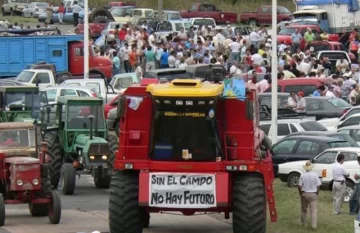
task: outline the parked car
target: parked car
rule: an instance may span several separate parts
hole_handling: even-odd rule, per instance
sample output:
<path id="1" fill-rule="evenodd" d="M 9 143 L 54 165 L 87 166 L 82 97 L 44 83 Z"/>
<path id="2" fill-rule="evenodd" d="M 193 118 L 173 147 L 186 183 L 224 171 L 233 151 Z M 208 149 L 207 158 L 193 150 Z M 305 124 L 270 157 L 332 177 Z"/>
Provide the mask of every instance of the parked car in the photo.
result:
<path id="1" fill-rule="evenodd" d="M 132 21 L 133 10 L 137 7 L 133 6 L 122 6 L 120 7 L 114 7 L 109 10 L 115 21 L 115 22 L 122 23 L 127 23 Z"/>
<path id="2" fill-rule="evenodd" d="M 32 17 L 36 18 L 38 17 L 40 13 L 44 13 L 49 6 L 49 4 L 45 2 L 33 2 L 28 5 L 22 10 L 22 16 L 26 18 L 28 17 L 32 18 Z"/>
<path id="3" fill-rule="evenodd" d="M 316 120 L 320 120 L 324 118 L 332 118 L 341 117 L 345 113 L 352 107 L 349 103 L 344 100 L 340 98 L 328 97 L 322 96 L 320 97 L 305 97 L 306 103 L 306 114 L 317 117 L 316 118 Z"/>
<path id="4" fill-rule="evenodd" d="M 179 11 L 174 11 L 164 10 L 163 13 L 162 20 L 170 21 L 173 20 L 182 20 L 182 18 Z M 157 9 L 156 11 L 155 9 L 151 15 L 150 13 L 150 17 L 152 17 L 159 18 L 158 13 Z"/>
<path id="5" fill-rule="evenodd" d="M 323 126 L 317 122 L 316 121 L 315 122 L 313 117 L 302 117 L 304 118 L 296 119 L 281 119 L 277 121 L 278 132 L 278 136 L 277 139 L 280 140 L 288 135 L 292 133 L 306 131 L 327 131 L 327 129 Z M 272 122 L 270 121 L 260 121 L 259 128 L 270 138 L 272 138 Z"/>
<path id="6" fill-rule="evenodd" d="M 188 23 L 189 23 L 194 26 L 195 29 L 197 30 L 200 25 L 203 26 L 208 26 L 213 27 L 211 26 L 216 26 L 216 21 L 212 18 L 198 18 L 194 17 L 196 18 L 190 18 L 188 19 Z"/>
<path id="7" fill-rule="evenodd" d="M 23 82 L 19 82 L 14 80 L 0 79 L 0 86 L 25 86 L 29 85 Z"/>
<path id="8" fill-rule="evenodd" d="M 107 126 L 109 130 L 110 131 L 114 131 L 117 136 L 119 137 L 119 120 L 117 116 L 117 106 L 114 108 L 110 109 L 107 115 L 106 120 Z"/>
<path id="9" fill-rule="evenodd" d="M 108 115 L 110 111 L 111 110 L 117 107 L 117 104 L 118 100 L 122 95 L 122 93 L 116 96 L 109 102 L 104 105 L 104 115 L 106 120 L 108 117 Z"/>
<path id="10" fill-rule="evenodd" d="M 347 134 L 355 140 L 359 146 L 360 144 L 360 125 L 353 125 L 349 126 L 343 127 L 337 130 L 337 132 L 341 133 L 345 133 Z"/>
<path id="11" fill-rule="evenodd" d="M 271 25 L 272 21 L 272 6 L 270 5 L 263 5 L 258 8 L 256 12 L 242 12 L 240 15 L 240 22 L 243 23 L 248 24 L 252 27 L 254 27 L 260 25 Z M 278 13 L 277 17 L 277 21 L 279 22 L 284 21 L 288 21 L 292 19 L 292 13 L 286 8 L 282 6 L 278 6 L 277 9 L 277 13 Z"/>
<path id="12" fill-rule="evenodd" d="M 125 91 L 128 87 L 135 83 L 140 83 L 141 80 L 139 80 L 136 74 L 137 73 L 125 73 L 121 74 L 118 74 L 113 77 L 110 82 L 110 84 L 113 88 L 116 93 L 121 93 Z"/>
<path id="13" fill-rule="evenodd" d="M 277 39 L 279 44 L 283 43 L 287 45 L 291 45 L 292 43 L 291 36 L 295 31 L 297 28 L 302 36 L 303 36 L 309 27 L 310 27 L 313 32 L 321 34 L 323 31 L 320 27 L 319 25 L 310 24 L 308 25 L 295 24 L 284 27 L 278 34 L 278 35 Z M 337 34 L 329 34 L 329 41 L 339 41 L 339 35 Z M 299 48 L 303 50 L 304 49 L 306 44 L 305 39 L 302 39 L 300 43 L 300 47 Z"/>
<path id="14" fill-rule="evenodd" d="M 313 94 L 315 90 L 317 90 L 319 86 L 324 85 L 324 82 L 317 78 L 294 78 L 296 79 L 278 80 L 278 92 L 285 92 L 289 93 L 293 92 L 297 93 L 300 91 L 304 92 L 304 96 L 309 96 Z M 271 87 L 270 87 L 264 92 L 271 92 Z"/>
<path id="15" fill-rule="evenodd" d="M 355 140 L 347 133 L 343 132 L 338 132 L 320 131 L 301 131 L 303 132 L 298 132 L 290 134 L 284 138 L 290 137 L 303 135 L 302 136 L 310 135 L 308 136 L 319 136 L 332 137 L 344 140 L 348 142 L 351 146 L 352 147 L 359 147 L 359 146 Z"/>
<path id="16" fill-rule="evenodd" d="M 63 19 L 63 23 L 72 24 L 74 23 L 73 13 L 71 8 L 67 8 L 65 13 L 64 14 Z M 47 18 L 46 13 L 47 12 L 41 12 L 40 14 L 39 12 L 38 18 L 37 16 L 39 22 L 45 22 L 46 18 Z M 52 16 L 52 22 L 55 23 L 59 23 L 58 13 L 56 12 L 54 12 Z M 82 20 L 84 16 L 84 10 L 82 9 L 79 13 L 79 21 L 83 21 Z M 90 9 L 89 11 L 91 11 Z"/>
<path id="17" fill-rule="evenodd" d="M 337 41 L 311 41 L 313 42 L 309 42 L 305 47 L 304 50 L 310 50 L 311 52 L 315 52 L 327 50 L 336 50 L 345 51 L 343 44 Z"/>
<path id="18" fill-rule="evenodd" d="M 334 68 L 335 70 L 337 60 L 341 59 L 345 59 L 350 64 L 352 63 L 351 58 L 350 58 L 348 53 L 344 51 L 334 50 L 325 50 L 321 51 L 318 51 L 316 54 L 316 59 L 319 60 L 323 59 L 323 57 L 327 57 L 332 65 L 334 71 Z"/>
<path id="19" fill-rule="evenodd" d="M 258 94 L 258 97 L 260 105 L 264 105 L 271 109 L 272 105 L 272 98 L 271 93 L 265 92 L 267 93 L 262 93 Z M 286 106 L 287 105 L 287 101 L 290 96 L 290 93 L 282 92 L 278 92 L 277 97 L 277 103 L 278 108 L 282 108 Z"/>
<path id="20" fill-rule="evenodd" d="M 336 126 L 340 124 L 346 119 L 351 116 L 355 114 L 359 114 L 360 112 L 360 106 L 353 106 L 353 107 L 347 110 L 344 110 L 343 114 L 339 117 L 335 118 L 323 119 L 318 122 L 320 123 L 330 130 L 332 131 L 336 131 Z"/>
<path id="21" fill-rule="evenodd" d="M 181 11 L 180 14 L 182 18 L 192 18 L 197 17 L 208 18 L 212 18 L 217 22 L 215 23 L 220 24 L 237 23 L 238 19 L 237 21 L 238 16 L 236 13 L 232 13 L 224 12 L 217 7 L 216 5 L 212 4 L 193 3 L 189 9 L 185 11 Z"/>
<path id="22" fill-rule="evenodd" d="M 224 79 L 228 74 L 228 73 L 224 66 L 219 64 L 212 64 L 214 65 L 206 64 L 195 64 L 197 65 L 192 65 L 188 66 L 185 68 L 190 77 L 195 78 L 200 78 L 205 81 L 206 80 L 210 80 L 212 73 L 212 68 L 218 68 L 222 69 L 222 74 Z"/>
<path id="23" fill-rule="evenodd" d="M 185 69 L 172 68 L 168 68 L 166 69 L 160 69 L 147 71 L 143 74 L 143 78 L 149 79 L 154 78 L 158 79 L 161 82 L 168 82 L 173 80 L 174 79 L 191 79 L 191 76 L 189 75 Z"/>
<path id="24" fill-rule="evenodd" d="M 91 38 L 98 38 L 101 34 L 101 33 L 107 26 L 109 22 L 115 22 L 114 18 L 113 17 L 110 12 L 104 9 L 93 10 L 89 15 L 88 19 L 89 25 L 89 34 Z M 80 34 L 83 34 L 84 30 L 84 24 L 82 23 L 77 25 L 77 29 Z"/>
<path id="25" fill-rule="evenodd" d="M 276 176 L 278 176 L 279 170 L 279 165 L 284 163 L 297 161 L 310 160 L 325 150 L 331 148 L 350 147 L 349 142 L 341 139 L 331 137 L 317 136 L 296 136 L 283 138 L 282 140 L 272 146 L 272 159 Z"/>
<path id="26" fill-rule="evenodd" d="M 103 8 L 108 9 L 110 9 L 116 7 L 131 6 L 135 7 L 135 3 L 133 2 L 110 2 Z"/>
<path id="27" fill-rule="evenodd" d="M 339 122 L 339 124 L 335 127 L 338 129 L 342 128 L 346 126 L 359 125 L 360 123 L 360 114 L 355 114 L 353 115 L 352 115 L 345 119 L 343 122 Z"/>
<path id="28" fill-rule="evenodd" d="M 346 180 L 346 188 L 345 201 L 349 201 L 350 196 L 353 192 L 354 185 L 355 183 L 354 174 L 359 171 L 359 165 L 357 159 L 360 155 L 360 148 L 348 147 L 340 147 L 334 148 L 327 149 L 311 160 L 314 165 L 313 171 L 321 177 L 322 183 L 321 187 L 332 191 L 333 176 L 332 178 L 332 167 L 335 162 L 337 157 L 341 152 L 345 157 L 345 161 L 342 166 L 344 167 L 346 171 L 350 173 L 350 176 Z M 279 165 L 278 177 L 282 182 L 286 182 L 289 187 L 296 187 L 301 173 L 304 172 L 303 166 L 306 161 L 305 157 L 304 159 L 299 161 L 291 162 L 284 163 Z"/>
<path id="29" fill-rule="evenodd" d="M 2 5 L 2 14 L 3 16 L 8 15 L 14 16 L 15 15 L 19 15 L 21 14 L 23 9 L 28 5 L 28 0 L 8 0 L 10 1 L 5 1 L 5 4 Z"/>

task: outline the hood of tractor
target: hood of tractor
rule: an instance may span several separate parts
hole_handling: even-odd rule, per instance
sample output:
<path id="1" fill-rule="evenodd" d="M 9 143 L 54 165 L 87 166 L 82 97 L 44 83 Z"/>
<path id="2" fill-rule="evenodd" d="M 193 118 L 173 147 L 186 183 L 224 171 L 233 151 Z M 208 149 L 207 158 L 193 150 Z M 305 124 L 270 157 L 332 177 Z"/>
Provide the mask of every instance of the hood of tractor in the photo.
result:
<path id="1" fill-rule="evenodd" d="M 0 153 L 5 155 L 7 157 L 20 156 L 33 157 L 37 157 L 36 148 L 34 147 L 19 147 L 13 148 L 15 147 L 7 148 L 3 146 L 0 146 Z"/>
<path id="2" fill-rule="evenodd" d="M 90 135 L 84 135 L 86 134 L 77 136 L 75 143 L 76 145 L 73 147 L 75 148 L 79 147 L 82 148 L 83 156 L 84 154 L 93 155 L 97 155 L 102 156 L 104 155 L 109 156 L 110 154 L 110 149 L 108 143 L 105 139 L 101 137 L 97 137 L 93 136 L 91 140 Z"/>

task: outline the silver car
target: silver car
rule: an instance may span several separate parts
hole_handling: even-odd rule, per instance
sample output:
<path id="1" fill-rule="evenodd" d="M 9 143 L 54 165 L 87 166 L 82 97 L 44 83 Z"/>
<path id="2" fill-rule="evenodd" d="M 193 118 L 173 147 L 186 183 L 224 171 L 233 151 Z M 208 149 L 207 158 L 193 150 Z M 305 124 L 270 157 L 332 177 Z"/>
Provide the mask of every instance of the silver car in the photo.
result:
<path id="1" fill-rule="evenodd" d="M 44 13 L 46 12 L 46 8 L 49 7 L 49 4 L 45 2 L 32 2 L 22 10 L 22 16 L 26 18 L 28 17 L 32 18 L 32 17 L 36 18 L 40 15 L 38 14 Z"/>

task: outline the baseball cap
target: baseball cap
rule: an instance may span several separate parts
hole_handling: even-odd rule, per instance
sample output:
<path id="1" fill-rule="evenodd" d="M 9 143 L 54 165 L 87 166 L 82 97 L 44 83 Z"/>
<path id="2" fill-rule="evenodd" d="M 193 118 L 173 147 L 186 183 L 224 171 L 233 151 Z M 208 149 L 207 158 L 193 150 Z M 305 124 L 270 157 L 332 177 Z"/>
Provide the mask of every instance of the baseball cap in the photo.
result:
<path id="1" fill-rule="evenodd" d="M 296 94 L 299 96 L 304 97 L 304 92 L 302 91 L 300 91 Z"/>

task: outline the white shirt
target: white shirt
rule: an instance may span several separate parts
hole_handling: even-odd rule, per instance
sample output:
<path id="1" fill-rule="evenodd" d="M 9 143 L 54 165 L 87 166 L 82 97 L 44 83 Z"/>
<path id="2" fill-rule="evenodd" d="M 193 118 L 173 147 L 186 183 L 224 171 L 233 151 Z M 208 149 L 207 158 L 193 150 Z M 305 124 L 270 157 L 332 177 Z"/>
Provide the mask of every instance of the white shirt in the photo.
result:
<path id="1" fill-rule="evenodd" d="M 175 68 L 175 66 L 176 58 L 174 56 L 170 55 L 168 58 L 168 62 L 169 68 Z"/>
<path id="2" fill-rule="evenodd" d="M 231 42 L 229 45 L 231 52 L 236 53 L 240 52 L 240 47 L 241 47 L 239 43 L 235 41 L 236 42 Z"/>
<path id="3" fill-rule="evenodd" d="M 130 51 L 129 47 L 127 50 L 125 47 L 122 47 L 120 50 L 121 54 L 122 52 L 123 60 L 129 60 L 129 55 Z"/>
<path id="4" fill-rule="evenodd" d="M 185 69 L 188 65 L 185 63 L 180 63 L 179 66 L 180 69 Z"/>
<path id="5" fill-rule="evenodd" d="M 154 41 L 155 43 L 155 38 L 153 34 L 151 34 L 148 39 L 149 43 L 150 46 L 154 47 L 155 46 Z"/>
<path id="6" fill-rule="evenodd" d="M 254 31 L 250 33 L 249 38 L 251 42 L 256 42 L 260 40 L 261 36 L 255 31 Z"/>
<path id="7" fill-rule="evenodd" d="M 342 165 L 342 164 L 336 162 L 336 163 L 333 164 L 332 169 L 332 173 L 334 181 L 345 181 L 345 176 L 349 175 L 348 171 L 347 173 L 346 171 Z"/>
<path id="8" fill-rule="evenodd" d="M 321 182 L 318 176 L 315 172 L 309 171 L 310 172 L 305 172 L 301 174 L 299 181 L 299 186 L 301 186 L 301 191 L 306 192 L 313 193 L 317 192 L 317 188 L 321 185 Z"/>
<path id="9" fill-rule="evenodd" d="M 263 60 L 261 56 L 262 55 L 260 55 L 256 53 L 253 55 L 252 55 L 251 59 L 253 62 L 253 64 L 256 64 L 261 65 L 261 64 Z"/>
<path id="10" fill-rule="evenodd" d="M 306 102 L 305 98 L 300 98 L 297 103 L 297 108 L 305 108 L 300 110 L 300 109 L 295 110 L 298 112 L 305 112 L 306 110 Z"/>
<path id="11" fill-rule="evenodd" d="M 335 95 L 330 91 L 326 91 L 326 92 L 325 96 L 330 97 L 335 97 Z"/>
<path id="12" fill-rule="evenodd" d="M 297 106 L 297 102 L 291 97 L 289 97 L 287 101 L 287 104 L 290 106 Z"/>
<path id="13" fill-rule="evenodd" d="M 76 4 L 72 6 L 73 13 L 78 13 L 83 9 L 77 4 Z"/>
<path id="14" fill-rule="evenodd" d="M 303 61 L 298 65 L 297 69 L 302 72 L 306 74 L 307 74 L 309 73 L 311 68 L 310 64 L 307 63 Z"/>

